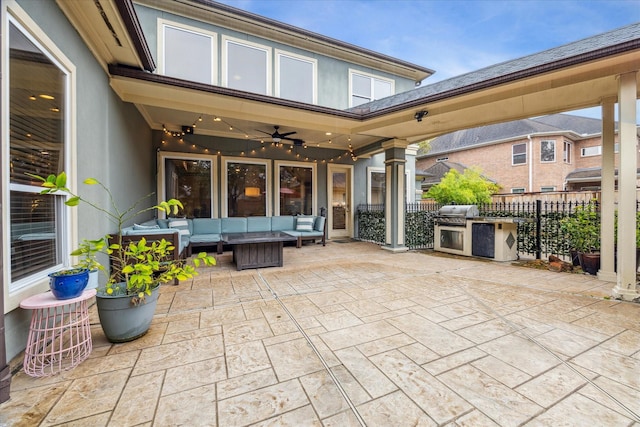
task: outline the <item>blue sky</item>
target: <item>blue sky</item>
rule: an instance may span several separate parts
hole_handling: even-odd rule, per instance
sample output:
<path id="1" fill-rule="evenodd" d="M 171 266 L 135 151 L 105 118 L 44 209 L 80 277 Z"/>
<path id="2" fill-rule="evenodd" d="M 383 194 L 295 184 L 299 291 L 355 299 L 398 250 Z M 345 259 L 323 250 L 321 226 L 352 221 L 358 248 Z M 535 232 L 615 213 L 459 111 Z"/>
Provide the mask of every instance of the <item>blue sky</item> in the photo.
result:
<path id="1" fill-rule="evenodd" d="M 551 48 L 640 21 L 640 0 L 452 0 L 217 0 L 222 3 L 270 18 L 433 69 L 437 72 L 423 83 L 428 84 L 494 64 Z M 592 112 L 584 114 L 592 116 Z"/>

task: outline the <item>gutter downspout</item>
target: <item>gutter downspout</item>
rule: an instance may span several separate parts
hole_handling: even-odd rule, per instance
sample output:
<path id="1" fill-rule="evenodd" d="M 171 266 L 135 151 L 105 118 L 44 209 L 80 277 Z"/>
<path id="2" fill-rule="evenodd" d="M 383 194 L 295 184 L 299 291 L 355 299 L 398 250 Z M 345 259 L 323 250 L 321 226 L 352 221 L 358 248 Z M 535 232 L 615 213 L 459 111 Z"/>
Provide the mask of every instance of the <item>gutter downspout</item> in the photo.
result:
<path id="1" fill-rule="evenodd" d="M 533 144 L 531 136 L 531 134 L 527 134 L 527 138 L 529 142 L 529 167 L 528 188 L 527 192 L 532 192 L 533 190 Z"/>

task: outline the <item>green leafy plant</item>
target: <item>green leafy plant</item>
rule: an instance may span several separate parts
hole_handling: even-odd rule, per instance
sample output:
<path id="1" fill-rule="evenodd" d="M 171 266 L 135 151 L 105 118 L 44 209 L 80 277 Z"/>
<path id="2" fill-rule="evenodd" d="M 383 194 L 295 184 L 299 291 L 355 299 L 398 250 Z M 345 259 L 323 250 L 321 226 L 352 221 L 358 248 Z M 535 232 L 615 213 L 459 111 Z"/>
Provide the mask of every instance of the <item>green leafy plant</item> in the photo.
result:
<path id="1" fill-rule="evenodd" d="M 473 168 L 469 168 L 462 174 L 452 168 L 442 179 L 438 184 L 430 188 L 426 195 L 427 198 L 432 198 L 442 204 L 474 204 L 489 203 L 491 200 L 491 195 L 499 191 L 500 186 L 490 181 L 483 177 L 479 169 Z"/>
<path id="2" fill-rule="evenodd" d="M 100 253 L 104 253 L 107 247 L 107 243 L 104 237 L 98 239 L 92 240 L 83 239 L 78 248 L 71 252 L 71 256 L 81 257 L 75 265 L 78 267 L 86 268 L 90 271 L 98 270 L 103 272 L 107 269 L 98 261 L 97 256 Z"/>
<path id="3" fill-rule="evenodd" d="M 104 266 L 98 262 L 97 253 L 106 253 L 111 262 L 111 271 L 105 288 L 100 291 L 107 295 L 130 295 L 134 304 L 143 303 L 146 296 L 151 295 L 151 291 L 161 284 L 177 279 L 186 280 L 198 274 L 196 269 L 202 265 L 211 266 L 216 264 L 215 258 L 202 252 L 189 261 L 184 259 L 176 260 L 171 257 L 174 248 L 172 244 L 164 239 L 149 243 L 145 238 L 123 245 L 122 230 L 124 225 L 143 213 L 156 210 L 175 215 L 183 206 L 179 200 L 171 199 L 149 207 L 137 208 L 143 201 L 151 197 L 152 193 L 136 201 L 133 205 L 123 209 L 119 208 L 110 190 L 95 178 L 84 179 L 84 185 L 97 185 L 105 191 L 109 199 L 109 208 L 105 208 L 92 201 L 72 192 L 67 186 L 67 177 L 64 171 L 57 175 L 50 175 L 45 178 L 32 174 L 27 175 L 42 182 L 42 194 L 63 193 L 69 196 L 65 203 L 71 207 L 77 206 L 82 202 L 104 214 L 117 228 L 117 242 L 107 246 L 109 235 L 93 240 L 85 240 L 71 255 L 84 256 L 80 262 L 104 270 Z"/>
<path id="4" fill-rule="evenodd" d="M 569 241 L 571 247 L 579 252 L 585 253 L 596 252 L 600 250 L 600 213 L 596 201 L 589 201 L 591 202 L 576 207 L 572 213 L 560 220 L 560 229 Z"/>

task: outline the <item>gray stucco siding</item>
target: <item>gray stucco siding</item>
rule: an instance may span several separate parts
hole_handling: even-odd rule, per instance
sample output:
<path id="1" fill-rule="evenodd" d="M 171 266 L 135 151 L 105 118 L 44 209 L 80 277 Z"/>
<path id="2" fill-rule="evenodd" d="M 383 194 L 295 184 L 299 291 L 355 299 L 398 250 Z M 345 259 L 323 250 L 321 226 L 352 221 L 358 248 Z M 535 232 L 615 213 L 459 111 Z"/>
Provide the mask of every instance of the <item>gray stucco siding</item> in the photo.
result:
<path id="1" fill-rule="evenodd" d="M 348 62 L 314 52 L 283 44 L 272 40 L 266 39 L 182 16 L 173 14 L 136 4 L 135 9 L 149 47 L 154 59 L 158 63 L 158 50 L 157 23 L 159 18 L 179 24 L 217 34 L 217 45 L 218 59 L 221 55 L 222 36 L 227 36 L 272 48 L 271 54 L 272 70 L 274 66 L 276 49 L 309 58 L 317 61 L 317 104 L 323 106 L 339 109 L 347 109 L 349 105 L 349 68 L 384 78 L 394 80 L 395 94 L 413 89 L 415 84 L 413 80 L 397 76 L 371 68 Z M 223 61 L 217 60 L 218 81 L 216 85 L 221 83 Z M 272 73 L 272 89 L 275 94 L 275 73 Z"/>

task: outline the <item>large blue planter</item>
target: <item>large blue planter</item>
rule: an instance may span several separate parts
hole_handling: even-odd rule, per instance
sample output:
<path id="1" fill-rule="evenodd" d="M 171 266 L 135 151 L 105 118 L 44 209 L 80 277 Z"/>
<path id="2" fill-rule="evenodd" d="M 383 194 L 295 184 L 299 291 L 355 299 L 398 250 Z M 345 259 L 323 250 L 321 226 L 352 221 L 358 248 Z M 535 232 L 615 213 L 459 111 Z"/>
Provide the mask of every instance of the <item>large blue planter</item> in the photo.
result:
<path id="1" fill-rule="evenodd" d="M 62 300 L 75 298 L 81 295 L 87 285 L 89 277 L 89 272 L 87 269 L 77 268 L 78 269 L 64 270 L 48 274 L 50 281 L 50 288 L 55 298 Z"/>
<path id="2" fill-rule="evenodd" d="M 97 293 L 96 298 L 97 309 L 103 331 L 107 339 L 111 342 L 118 343 L 132 341 L 146 334 L 149 328 L 155 312 L 159 295 L 159 286 L 152 290 L 151 295 L 146 296 L 145 302 L 137 305 L 131 304 L 132 296 L 128 295 L 107 295 L 100 291 Z"/>

